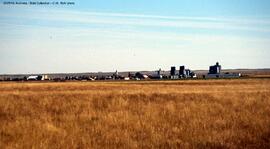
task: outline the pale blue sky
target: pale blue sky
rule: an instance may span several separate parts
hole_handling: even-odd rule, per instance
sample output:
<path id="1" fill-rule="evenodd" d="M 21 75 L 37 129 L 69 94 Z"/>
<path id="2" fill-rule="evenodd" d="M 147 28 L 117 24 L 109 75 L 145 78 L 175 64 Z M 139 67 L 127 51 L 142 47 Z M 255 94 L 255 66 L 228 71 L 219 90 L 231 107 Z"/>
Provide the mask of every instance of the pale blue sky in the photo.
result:
<path id="1" fill-rule="evenodd" d="M 154 70 L 160 68 L 167 70 L 172 66 L 185 65 L 191 69 L 207 69 L 218 60 L 224 68 L 270 68 L 270 0 L 166 0 L 138 0 L 134 1 L 120 0 L 93 0 L 87 1 L 77 0 L 75 6 L 31 6 L 3 5 L 3 0 L 0 0 L 0 73 L 42 73 L 65 72 L 86 72 L 111 71 Z"/>

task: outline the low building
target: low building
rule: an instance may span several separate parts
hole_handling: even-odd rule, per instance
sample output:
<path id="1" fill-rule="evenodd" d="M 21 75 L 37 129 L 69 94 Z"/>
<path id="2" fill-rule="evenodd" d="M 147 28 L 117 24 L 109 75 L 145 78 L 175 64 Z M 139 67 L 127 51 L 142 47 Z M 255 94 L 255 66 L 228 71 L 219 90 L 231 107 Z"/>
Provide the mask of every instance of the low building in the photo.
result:
<path id="1" fill-rule="evenodd" d="M 130 80 L 130 78 L 128 77 L 124 77 L 124 80 Z"/>
<path id="2" fill-rule="evenodd" d="M 151 79 L 162 79 L 163 77 L 163 75 L 161 73 L 161 69 L 158 70 L 158 72 L 157 70 L 155 74 L 152 74 L 148 77 Z"/>
<path id="3" fill-rule="evenodd" d="M 42 79 L 40 80 L 50 80 L 49 76 L 47 75 L 42 75 Z"/>
<path id="4" fill-rule="evenodd" d="M 42 76 L 36 75 L 34 76 L 28 76 L 27 79 L 29 81 L 33 81 L 42 80 Z"/>

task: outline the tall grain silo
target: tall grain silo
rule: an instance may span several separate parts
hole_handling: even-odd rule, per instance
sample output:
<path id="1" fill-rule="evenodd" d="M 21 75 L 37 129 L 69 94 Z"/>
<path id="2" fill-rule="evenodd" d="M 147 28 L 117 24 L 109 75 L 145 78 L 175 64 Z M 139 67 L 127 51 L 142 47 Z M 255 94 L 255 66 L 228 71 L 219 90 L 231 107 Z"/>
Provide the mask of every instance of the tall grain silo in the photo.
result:
<path id="1" fill-rule="evenodd" d="M 217 61 L 216 65 L 210 66 L 209 69 L 209 73 L 207 74 L 220 74 L 221 72 L 221 64 L 220 66 L 218 62 Z"/>
<path id="2" fill-rule="evenodd" d="M 190 77 L 190 75 L 191 71 L 188 69 L 185 70 L 186 76 L 186 77 Z"/>
<path id="3" fill-rule="evenodd" d="M 176 68 L 177 67 L 173 66 L 171 68 L 170 74 L 171 76 L 175 76 L 176 74 Z"/>
<path id="4" fill-rule="evenodd" d="M 157 75 L 160 76 L 161 74 L 161 68 L 157 71 Z"/>
<path id="5" fill-rule="evenodd" d="M 179 75 L 183 77 L 186 73 L 185 72 L 185 66 L 180 66 L 179 73 Z"/>
<path id="6" fill-rule="evenodd" d="M 221 72 L 221 65 L 219 65 L 219 62 L 216 62 L 216 68 L 217 74 L 220 74 Z"/>

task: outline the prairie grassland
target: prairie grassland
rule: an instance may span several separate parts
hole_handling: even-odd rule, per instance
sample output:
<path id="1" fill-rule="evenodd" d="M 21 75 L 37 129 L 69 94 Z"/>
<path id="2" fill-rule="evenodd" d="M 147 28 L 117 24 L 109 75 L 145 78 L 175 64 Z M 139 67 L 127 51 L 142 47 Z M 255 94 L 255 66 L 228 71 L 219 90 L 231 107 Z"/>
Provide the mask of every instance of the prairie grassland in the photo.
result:
<path id="1" fill-rule="evenodd" d="M 235 80 L 197 80 L 175 81 L 101 82 L 73 82 L 51 83 L 0 83 L 0 148 L 123 148 L 270 148 L 270 79 L 237 79 Z"/>

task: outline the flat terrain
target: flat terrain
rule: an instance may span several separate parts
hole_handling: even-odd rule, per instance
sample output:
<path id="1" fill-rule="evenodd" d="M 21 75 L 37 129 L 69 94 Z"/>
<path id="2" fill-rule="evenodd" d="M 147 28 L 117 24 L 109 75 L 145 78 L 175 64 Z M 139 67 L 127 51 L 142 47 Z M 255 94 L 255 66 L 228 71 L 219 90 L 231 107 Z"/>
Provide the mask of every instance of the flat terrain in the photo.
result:
<path id="1" fill-rule="evenodd" d="M 92 82 L 80 82 L 44 83 L 40 82 L 26 83 L 4 82 L 0 83 L 0 148 L 123 148 L 270 148 L 270 79 L 236 79 L 234 80 L 202 80 L 168 81 Z"/>

